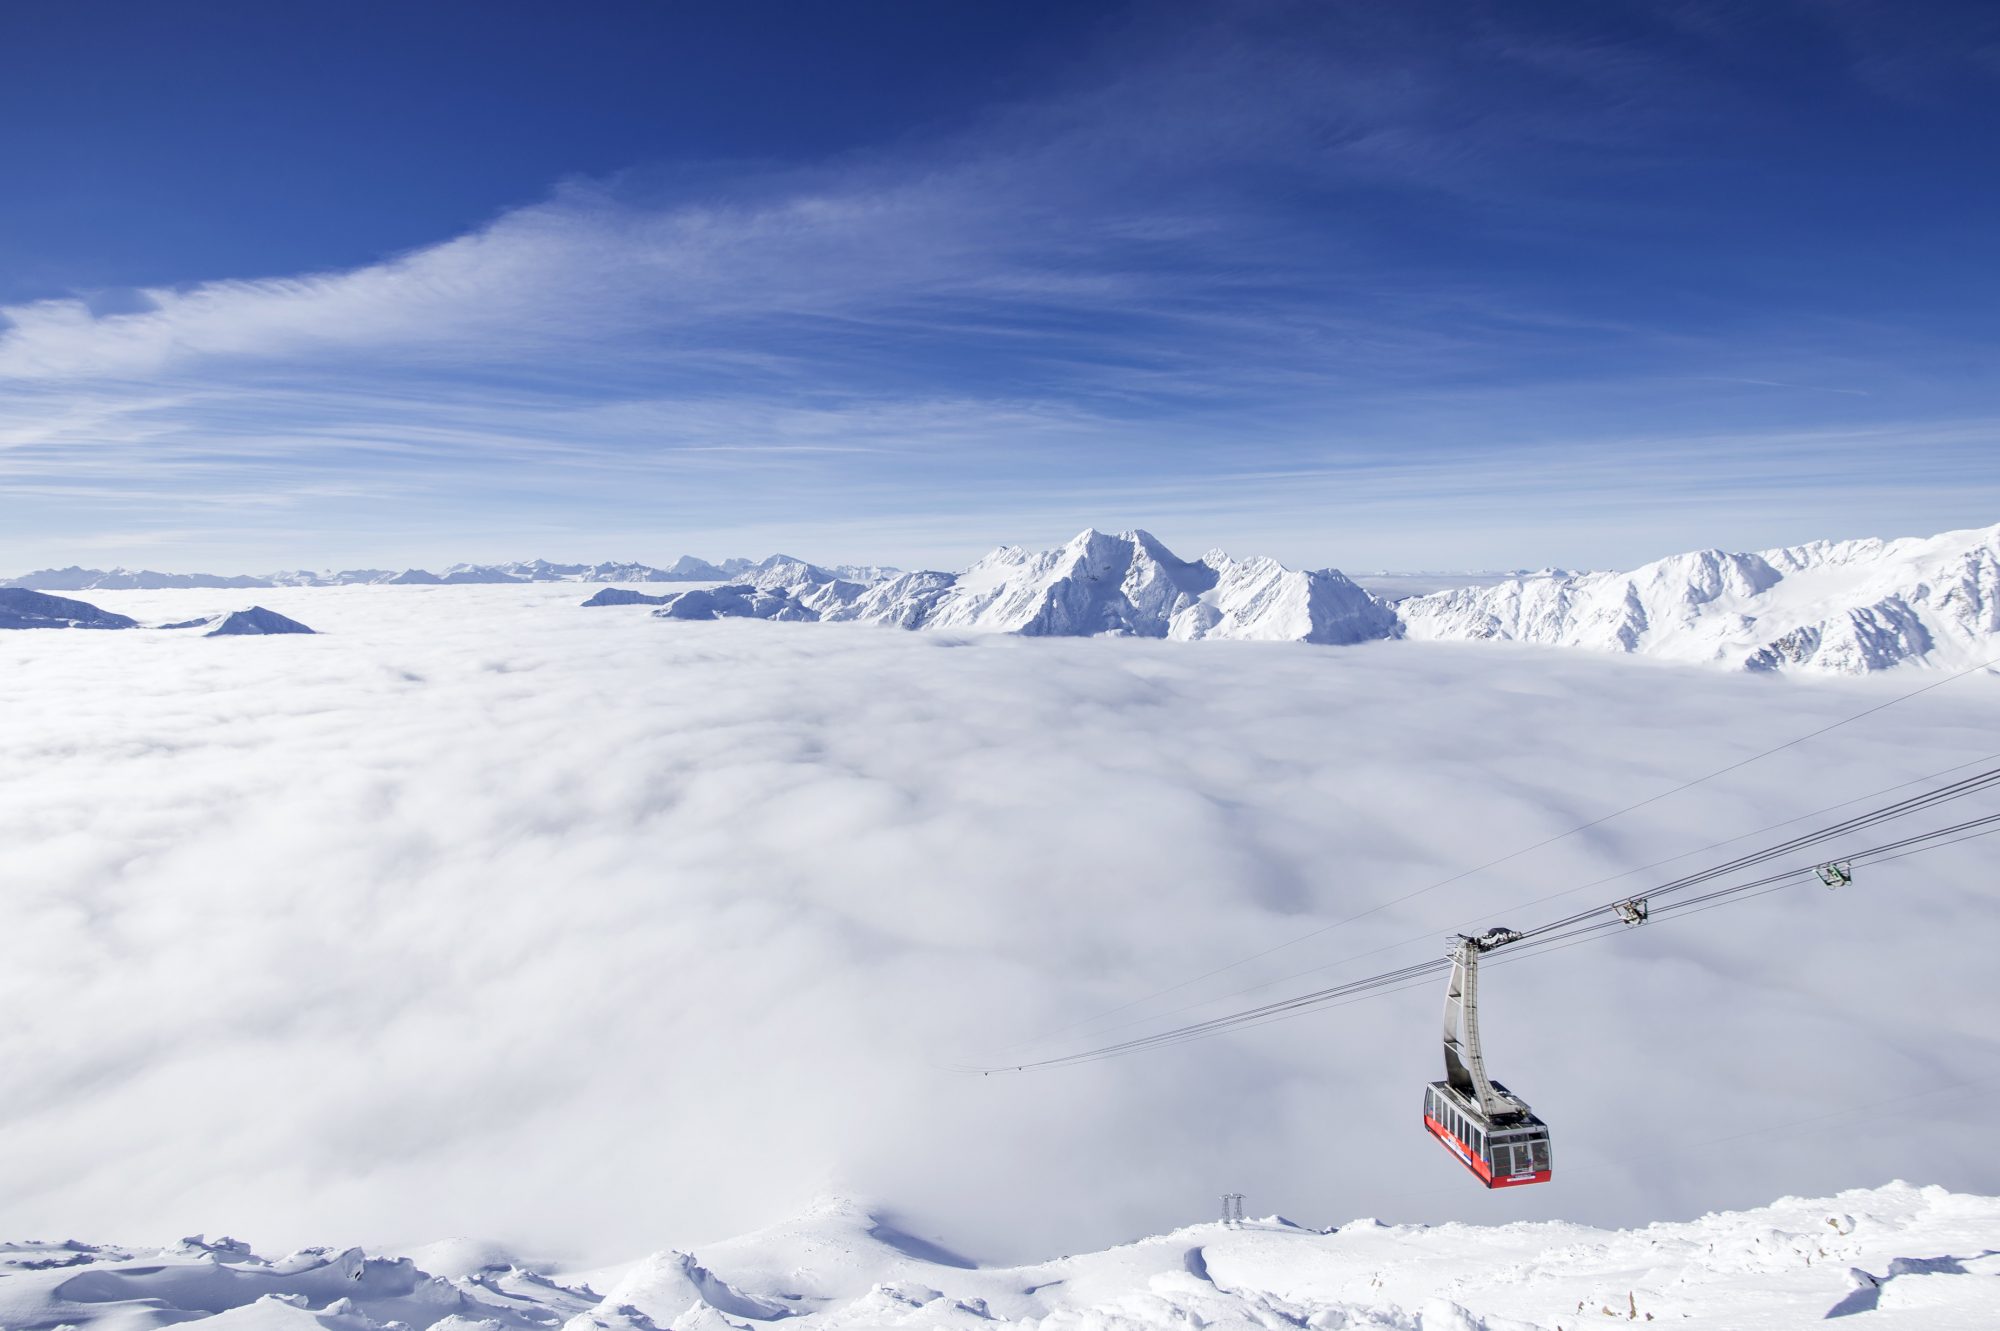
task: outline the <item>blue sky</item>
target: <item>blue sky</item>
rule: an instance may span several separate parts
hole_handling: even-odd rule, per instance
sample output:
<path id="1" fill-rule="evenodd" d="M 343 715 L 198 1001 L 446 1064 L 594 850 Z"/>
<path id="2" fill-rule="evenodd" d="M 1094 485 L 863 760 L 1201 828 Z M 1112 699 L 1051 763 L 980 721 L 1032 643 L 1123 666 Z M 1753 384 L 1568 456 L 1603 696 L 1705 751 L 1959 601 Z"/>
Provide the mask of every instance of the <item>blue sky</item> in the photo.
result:
<path id="1" fill-rule="evenodd" d="M 1189 554 L 1213 545 L 1356 569 L 1629 564 L 1683 548 L 1926 532 L 2000 521 L 1999 303 L 2000 16 L 1988 5 L 1862 3 L 960 4 L 118 4 L 86 2 L 0 10 L 0 486 L 9 498 L 0 569 L 74 562 L 208 570 L 761 553 L 958 566 L 997 542 L 1053 543 L 1083 526 L 1146 526 Z"/>

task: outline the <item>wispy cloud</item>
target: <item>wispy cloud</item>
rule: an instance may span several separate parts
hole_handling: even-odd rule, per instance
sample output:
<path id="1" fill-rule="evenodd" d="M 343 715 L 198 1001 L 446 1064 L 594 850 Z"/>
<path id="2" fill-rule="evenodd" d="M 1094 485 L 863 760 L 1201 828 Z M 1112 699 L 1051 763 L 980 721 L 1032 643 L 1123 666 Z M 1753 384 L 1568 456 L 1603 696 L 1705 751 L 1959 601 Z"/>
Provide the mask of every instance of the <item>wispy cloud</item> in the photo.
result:
<path id="1" fill-rule="evenodd" d="M 1969 353 L 1953 335 L 1737 305 L 1723 318 L 1693 319 L 1640 292 L 1624 309 L 1590 294 L 1622 258 L 1574 283 L 1552 263 L 1569 231 L 1630 230 L 1633 217 L 1582 183 L 1717 115 L 1716 98 L 1750 96 L 1653 42 L 1588 38 L 1490 17 L 1439 31 L 1414 12 L 1251 6 L 1174 25 L 1135 25 L 1080 61 L 1066 85 L 1031 102 L 996 106 L 969 127 L 802 169 L 573 182 L 468 234 L 355 270 L 150 289 L 116 302 L 65 296 L 0 309 L 0 478 L 73 496 L 9 533 L 0 556 L 42 563 L 65 532 L 127 530 L 117 495 L 156 489 L 167 528 L 187 526 L 171 511 L 260 486 L 354 535 L 346 547 L 293 552 L 217 527 L 210 548 L 237 563 L 356 561 L 387 539 L 411 559 L 469 556 L 443 541 L 530 520 L 573 533 L 682 531 L 693 513 L 721 540 L 783 515 L 830 529 L 853 503 L 856 530 L 933 511 L 980 514 L 1014 530 L 1055 509 L 1066 524 L 1157 521 L 1163 512 L 1227 528 L 1232 474 L 1312 469 L 1331 453 L 1372 469 L 1393 454 L 1410 484 L 1443 473 L 1525 471 L 1551 455 L 1603 458 L 1590 492 L 1628 509 L 1640 500 L 1632 422 L 1671 440 L 1912 425 L 1901 459 L 1931 420 L 1990 413 L 1977 385 L 1923 369 Z M 1316 509 L 1305 491 L 1272 495 L 1271 531 L 1334 523 L 1366 541 L 1422 519 Z M 1547 530 L 1587 481 L 1577 471 L 1506 490 L 1516 541 Z M 1637 557 L 1708 536 L 1653 523 L 1614 551 L 1583 530 L 1570 561 Z M 1470 542 L 1449 505 L 1431 521 L 1438 561 L 1509 562 L 1505 539 Z M 843 548 L 831 554 L 951 563 L 990 534 L 904 549 Z M 1890 467 L 1886 444 L 1874 472 L 1879 494 L 1910 510 L 1919 468 Z M 1215 505 L 1134 511 L 1143 495 L 1207 489 Z M 1822 522 L 1829 510 L 1767 485 L 1759 501 Z M 341 489 L 389 499 L 373 516 L 315 502 Z M 1831 383 L 1775 414 L 1767 385 Z M 562 511 L 531 516 L 506 495 L 562 496 Z M 1034 506 L 995 511 L 1000 492 L 1035 494 Z M 1860 418 L 1807 398 L 1866 400 Z"/>

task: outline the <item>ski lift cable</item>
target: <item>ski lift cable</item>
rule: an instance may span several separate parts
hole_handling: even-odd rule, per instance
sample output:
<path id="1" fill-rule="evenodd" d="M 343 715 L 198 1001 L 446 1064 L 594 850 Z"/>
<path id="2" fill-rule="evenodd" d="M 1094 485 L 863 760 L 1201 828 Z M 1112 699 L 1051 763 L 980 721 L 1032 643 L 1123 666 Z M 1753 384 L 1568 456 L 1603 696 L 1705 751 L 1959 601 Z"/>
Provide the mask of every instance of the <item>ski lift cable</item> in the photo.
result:
<path id="1" fill-rule="evenodd" d="M 1722 864 L 1647 890 L 1643 895 L 1651 899 L 1665 896 L 1770 860 L 1956 800 L 2000 784 L 2000 769 L 1993 769 L 1881 809 L 1874 810 Z M 1588 918 L 1602 908 L 1592 908 L 1541 927 L 1555 928 L 1570 920 Z"/>
<path id="2" fill-rule="evenodd" d="M 1876 867 L 1918 854 L 1986 836 L 2000 834 L 2000 813 L 1864 851 L 1849 857 L 1851 863 Z M 1815 882 L 1813 867 L 1802 867 L 1693 899 L 1663 906 L 1654 918 L 1664 923 Z M 1577 927 L 1563 933 L 1511 945 L 1507 951 L 1482 962 L 1486 968 L 1539 958 L 1607 936 L 1622 935 L 1625 927 L 1615 918 Z M 1929 844 L 1917 844 L 1967 828 L 1983 828 Z M 1421 980 L 1396 986 L 1386 992 L 1422 986 Z M 1346 1002 L 1377 996 L 1370 991 Z M 1302 1015 L 1304 1011 L 1281 1014 L 1283 1016 Z M 1258 1020 L 1244 1025 L 1264 1024 Z"/>
<path id="3" fill-rule="evenodd" d="M 1644 894 L 1648 900 L 1682 891 L 1809 846 L 1963 798 L 2000 783 L 1999 767 L 1885 807 L 1868 811 L 1817 830 L 1655 887 Z M 1257 1017 L 1269 1011 L 1286 1011 L 1299 1004 L 1315 1005 L 1344 996 L 1352 985 L 1367 985 L 1381 977 L 1369 977 L 1316 991 L 1147 1036 L 1116 1042 L 1101 1048 L 1121 1050 L 1144 1045 L 1156 1039 L 1206 1030 L 1212 1022 L 1229 1023 Z M 1524 933 L 1523 940 L 1532 940 L 1616 909 L 1617 902 L 1552 921 Z M 1730 887 L 1723 895 L 1738 893 L 1812 871 L 1808 868 L 1794 868 L 1774 877 Z M 1888 850 L 1960 829 L 1948 828 L 1889 846 Z M 1445 964 L 1433 958 L 1417 965 L 1434 971 Z M 1038 1065 L 1049 1060 L 1036 1060 L 1016 1067 Z M 1149 1020 L 1172 1014 L 1159 1014 Z"/>
<path id="4" fill-rule="evenodd" d="M 1988 826 L 2000 820 L 1999 813 L 1932 830 L 1843 857 L 1842 862 L 1855 864 L 1880 862 L 1901 857 L 1887 854 L 1905 847 L 1933 841 L 1971 828 Z M 1663 913 L 1715 898 L 1732 895 L 1757 886 L 1813 872 L 1812 868 L 1790 870 L 1773 877 L 1735 886 L 1694 898 L 1653 908 L 1656 913 Z M 1583 912 L 1526 932 L 1528 937 L 1597 915 L 1603 908 L 1596 911 Z M 1650 900 L 1697 884 L 1681 883 L 1650 891 L 1644 895 Z"/>
<path id="5" fill-rule="evenodd" d="M 1269 1005 L 1269 1011 L 1260 1010 L 1196 1027 L 1185 1027 L 1079 1054 L 1009 1067 L 960 1069 L 967 1072 L 1028 1071 L 1102 1061 L 1176 1046 L 1413 989 L 1429 988 L 1450 963 L 1448 958 L 1439 960 L 1422 974 L 1406 977 L 1387 985 L 1356 984 L 1351 992 L 1331 997 L 1303 995 L 1300 1002 Z M 1567 932 L 1515 945 L 1509 951 L 1482 963 L 1487 968 L 1536 959 L 1622 932 L 1624 926 L 1614 919 L 1578 927 Z M 1720 900 L 1679 903 L 1675 908 L 1662 908 L 1661 922 L 1669 922 L 1808 883 L 1811 868 L 1802 868 L 1730 890 Z M 2000 831 L 1998 827 L 1941 843 L 1947 845 Z M 1920 847 L 1889 858 L 1900 859 L 1928 848 Z"/>
<path id="6" fill-rule="evenodd" d="M 1026 1071 L 1091 1062 L 1199 1039 L 1401 989 L 1424 984 L 1451 965 L 1449 958 L 1440 957 L 1373 976 L 1165 1031 L 1097 1048 L 1020 1064 L 964 1070 L 986 1072 Z M 1885 863 L 2000 831 L 2000 812 L 1856 852 L 1843 858 L 1853 864 Z M 1616 918 L 1586 923 L 1580 916 L 1525 932 L 1509 951 L 1486 964 L 1499 965 L 1549 954 L 1624 929 Z M 1814 866 L 1803 866 L 1660 907 L 1653 917 L 1665 922 L 1810 881 Z M 1610 912 L 1614 903 L 1599 908 L 1599 913 Z"/>
<path id="7" fill-rule="evenodd" d="M 1217 1033 L 1270 1016 L 1326 1005 L 1337 1005 L 1337 1000 L 1400 982 L 1427 984 L 1450 966 L 1447 958 L 1434 958 L 1390 972 L 1224 1016 L 1090 1050 L 1028 1062 L 987 1067 L 968 1066 L 960 1070 L 971 1072 L 1019 1072 L 1085 1061 Z"/>
<path id="8" fill-rule="evenodd" d="M 1479 923 L 1506 916 L 1712 850 L 1911 786 L 1943 777 L 1967 767 L 2000 760 L 2000 754 L 1989 754 L 1773 823 L 1642 865 L 1458 922 L 1451 929 L 1468 932 Z M 1320 974 L 1354 962 L 1434 939 L 1435 933 L 1429 930 L 1395 942 L 1213 996 L 1100 1029 L 1099 1037 L 1141 1026 L 1305 977 Z M 1026 1044 L 1047 1042 L 1053 1035 L 1005 1045 L 1006 1050 L 1018 1049 Z M 1068 1029 L 1094 1025 L 1097 1019 L 1087 1019 Z"/>
<path id="9" fill-rule="evenodd" d="M 1385 984 L 1355 981 L 1350 991 L 1330 997 L 1303 994 L 1298 1001 L 1270 1005 L 1223 1024 L 1186 1027 L 1071 1056 L 1008 1068 L 964 1068 L 960 1071 L 1023 1071 L 1100 1061 L 1201 1040 L 1230 1031 L 1238 1031 L 1412 989 L 1429 988 L 1437 974 L 1450 967 L 1449 958 L 1439 958 L 1420 974 L 1405 976 L 1394 973 L 1370 979 L 1395 981 Z M 1808 865 L 1699 898 L 1662 907 L 1659 920 L 1669 922 L 1814 882 L 1813 869 Z M 1535 959 L 1625 931 L 1615 918 L 1509 946 L 1508 951 L 1483 962 L 1487 968 Z M 1848 862 L 1878 866 L 1931 850 L 1999 833 L 2000 813 L 1961 825 L 1985 827 L 1930 845 L 1911 845 L 1961 828 L 1948 828 L 1854 854 Z"/>
<path id="10" fill-rule="evenodd" d="M 1403 989 L 1426 984 L 1450 965 L 1449 958 L 1439 958 L 1394 971 L 1170 1030 L 1072 1054 L 1010 1066 L 960 1069 L 966 1071 L 1021 1071 L 1100 1060 L 1191 1041 Z M 1883 863 L 2000 830 L 2000 813 L 1862 851 L 1846 858 L 1851 864 Z M 1813 867 L 1803 866 L 1660 908 L 1657 918 L 1671 920 L 1812 881 Z M 1556 922 L 1522 936 L 1506 955 L 1487 962 L 1491 966 L 1553 952 L 1624 928 L 1616 918 L 1589 923 Z M 1926 846 L 1921 843 L 1979 826 L 1989 829 Z M 1548 932 L 1570 925 L 1565 933 Z"/>
<path id="11" fill-rule="evenodd" d="M 1671 922 L 1742 901 L 1746 901 L 1815 882 L 1812 868 L 1802 868 L 1686 901 L 1662 905 L 1649 921 Z M 1848 863 L 1877 867 L 1929 851 L 2000 833 L 2000 815 L 1995 815 L 1849 856 Z M 1562 950 L 1563 946 L 1507 954 L 1483 963 L 1489 968 Z M 1922 841 L 1970 827 L 1983 828 L 1926 845 L 1910 845 L 1915 841 Z M 1609 921 L 1577 932 L 1596 934 L 1616 932 Z M 1883 851 L 1897 851 L 1892 854 L 1879 854 Z"/>
<path id="12" fill-rule="evenodd" d="M 1960 679 L 2000 665 L 2000 657 L 1995 657 L 1914 689 L 1629 804 L 1485 862 L 1238 959 L 1039 1036 L 1020 1041 L 1006 1048 L 1043 1042 L 1292 947 L 1399 904 L 1412 900 L 1559 842 L 1790 749 Z"/>

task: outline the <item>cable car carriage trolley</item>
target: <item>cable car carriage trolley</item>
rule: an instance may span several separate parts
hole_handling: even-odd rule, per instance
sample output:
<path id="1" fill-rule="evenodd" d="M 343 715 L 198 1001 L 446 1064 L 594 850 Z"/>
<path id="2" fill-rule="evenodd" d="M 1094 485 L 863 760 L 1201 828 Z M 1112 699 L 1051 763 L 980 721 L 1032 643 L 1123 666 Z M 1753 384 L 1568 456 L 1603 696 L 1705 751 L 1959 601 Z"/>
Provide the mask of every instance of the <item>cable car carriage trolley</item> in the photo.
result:
<path id="1" fill-rule="evenodd" d="M 1477 1000 L 1478 963 L 1480 955 L 1523 937 L 1511 929 L 1497 928 L 1477 937 L 1457 936 L 1450 954 L 1453 963 L 1445 1002 L 1443 1032 L 1446 1079 L 1427 1085 L 1423 1123 L 1488 1189 L 1548 1182 L 1552 1176 L 1549 1129 L 1524 1101 L 1487 1076 L 1480 1047 Z"/>

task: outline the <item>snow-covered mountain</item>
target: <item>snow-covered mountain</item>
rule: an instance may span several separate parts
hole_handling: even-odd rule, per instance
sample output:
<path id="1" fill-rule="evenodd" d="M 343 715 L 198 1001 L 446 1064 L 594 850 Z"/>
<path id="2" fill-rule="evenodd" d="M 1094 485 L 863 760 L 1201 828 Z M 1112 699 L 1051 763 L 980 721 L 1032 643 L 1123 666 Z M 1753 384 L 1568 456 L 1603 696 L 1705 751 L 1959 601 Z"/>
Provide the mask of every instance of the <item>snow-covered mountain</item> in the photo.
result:
<path id="1" fill-rule="evenodd" d="M 1515 576 L 1454 575 L 1471 583 L 1409 596 L 1406 587 L 1453 580 L 1445 575 L 1380 576 L 1374 590 L 1336 570 L 1296 570 L 1267 558 L 1236 559 L 1217 551 L 1185 561 L 1143 530 L 1109 534 L 1089 529 L 1055 550 L 1000 547 L 961 573 L 817 564 L 784 554 L 713 564 L 686 556 L 664 569 L 633 563 L 559 564 L 542 560 L 395 572 L 371 569 L 242 577 L 66 568 L 31 573 L 0 586 L 51 591 L 295 586 L 592 583 L 606 587 L 585 605 L 651 604 L 667 619 L 756 618 L 791 621 L 855 621 L 907 628 L 994 631 L 1030 636 L 1113 634 L 1186 640 L 1217 638 L 1345 644 L 1385 638 L 1503 640 L 1650 656 L 1744 670 L 1860 674 L 1912 664 L 1957 670 L 2000 656 L 2000 525 L 1924 538 L 1824 541 L 1751 553 L 1706 550 L 1671 556 L 1629 572 L 1546 571 Z M 640 593 L 636 585 L 691 582 L 720 585 Z"/>
<path id="2" fill-rule="evenodd" d="M 1384 638 L 1506 640 L 1652 656 L 1749 670 L 1860 674 L 1914 663 L 1958 670 L 2000 656 L 2000 526 L 1921 538 L 1828 541 L 1751 553 L 1710 550 L 1672 556 L 1627 573 L 1548 571 L 1388 601 L 1335 570 L 1295 571 L 1267 558 L 1237 560 L 1217 551 L 1187 562 L 1142 530 L 1110 535 L 1089 529 L 1056 550 L 999 548 L 962 573 L 910 572 L 867 584 L 778 555 L 719 588 L 648 596 L 611 590 L 588 604 L 655 602 L 662 618 L 750 617 L 800 621 L 859 621 L 915 629 L 983 630 L 1034 636 L 1112 634 L 1179 639 L 1227 638 L 1345 644 Z"/>
<path id="3" fill-rule="evenodd" d="M 204 636 L 254 636 L 296 634 L 311 634 L 315 631 L 303 623 L 261 606 L 253 606 L 246 609 L 210 617 L 196 624 L 212 625 Z"/>
<path id="4" fill-rule="evenodd" d="M 1954 1331 L 1991 1328 L 2000 1292 L 2000 1200 L 1895 1184 L 1819 1200 L 1786 1199 L 1763 1209 L 1613 1232 L 1561 1222 L 1407 1227 L 1361 1220 L 1324 1232 L 1274 1217 L 1234 1225 L 1198 1224 L 1120 1247 L 1018 1267 L 983 1267 L 903 1230 L 869 1207 L 832 1199 L 781 1225 L 691 1252 L 670 1250 L 606 1272 L 565 1276 L 483 1244 L 447 1241 L 398 1258 L 318 1247 L 267 1260 L 236 1239 L 188 1239 L 161 1251 L 69 1242 L 0 1244 L 0 1321 L 11 1327 L 112 1331 L 214 1322 L 217 1331 L 550 1331 L 739 1331 L 782 1323 L 805 1331 L 908 1327 L 952 1331 L 1228 1328 L 1351 1328 L 1355 1331 L 1519 1331 L 1606 1323 L 1797 1329 L 1860 1313 L 1872 1324 Z"/>
<path id="5" fill-rule="evenodd" d="M 1501 639 L 1638 654 L 1752 670 L 1799 670 L 1859 675 L 1913 661 L 1959 669 L 2000 655 L 2000 525 L 1924 538 L 1825 541 L 1752 553 L 1707 550 L 1673 556 L 1628 572 L 1536 576 L 1408 598 L 1397 605 L 1407 636 L 1420 639 Z"/>
<path id="6" fill-rule="evenodd" d="M 1392 607 L 1335 571 L 1293 571 L 1269 559 L 1236 560 L 1215 551 L 1192 563 L 1178 557 L 1148 533 L 1134 530 L 1112 535 L 1088 529 L 1060 548 L 1037 552 L 1010 545 L 996 550 L 961 574 L 912 571 L 867 586 L 771 560 L 738 582 L 758 595 L 736 594 L 728 587 L 664 596 L 657 614 L 668 619 L 737 616 L 797 620 L 862 621 L 915 629 L 972 629 L 1035 636 L 1084 636 L 1105 633 L 1184 640 L 1219 638 L 1345 643 L 1398 636 L 1398 623 Z"/>
<path id="7" fill-rule="evenodd" d="M 288 570 L 265 575 L 178 574 L 146 570 L 66 568 L 40 570 L 1 582 L 0 586 L 56 591 L 369 585 L 441 585 L 570 582 L 718 582 L 738 578 L 779 563 L 801 564 L 787 556 L 775 556 L 760 563 L 737 557 L 714 563 L 685 555 L 664 569 L 633 562 L 562 564 L 539 559 L 495 564 L 453 564 L 437 574 L 424 569 Z M 899 570 L 884 567 L 839 565 L 827 570 L 828 576 L 865 585 L 892 576 Z"/>
<path id="8" fill-rule="evenodd" d="M 249 575 L 171 574 L 149 570 L 93 569 L 72 566 L 65 568 L 40 570 L 3 582 L 0 586 L 51 591 L 113 590 L 196 588 L 245 588 L 275 585 L 271 579 Z M 372 580 L 353 577 L 355 581 Z"/>
<path id="9" fill-rule="evenodd" d="M 53 628 L 82 628 L 117 629 L 137 627 L 137 621 L 127 616 L 106 611 L 89 603 L 21 588 L 0 588 L 0 629 Z"/>

